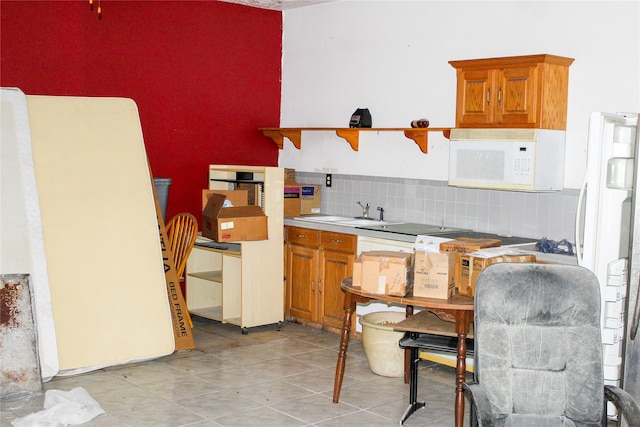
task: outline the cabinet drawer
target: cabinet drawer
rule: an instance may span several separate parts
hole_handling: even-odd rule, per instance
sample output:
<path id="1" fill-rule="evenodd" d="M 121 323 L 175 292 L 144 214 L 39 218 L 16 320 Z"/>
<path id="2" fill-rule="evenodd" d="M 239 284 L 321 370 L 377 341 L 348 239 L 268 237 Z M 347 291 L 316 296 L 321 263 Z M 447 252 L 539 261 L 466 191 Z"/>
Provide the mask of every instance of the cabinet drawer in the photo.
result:
<path id="1" fill-rule="evenodd" d="M 325 250 L 331 250 L 352 253 L 356 253 L 357 243 L 357 236 L 353 235 L 340 233 L 323 231 L 321 235 L 321 243 Z"/>
<path id="2" fill-rule="evenodd" d="M 287 227 L 287 234 L 286 239 L 287 243 L 303 246 L 311 247 L 316 248 L 320 246 L 320 236 L 321 232 L 317 230 L 295 227 Z"/>

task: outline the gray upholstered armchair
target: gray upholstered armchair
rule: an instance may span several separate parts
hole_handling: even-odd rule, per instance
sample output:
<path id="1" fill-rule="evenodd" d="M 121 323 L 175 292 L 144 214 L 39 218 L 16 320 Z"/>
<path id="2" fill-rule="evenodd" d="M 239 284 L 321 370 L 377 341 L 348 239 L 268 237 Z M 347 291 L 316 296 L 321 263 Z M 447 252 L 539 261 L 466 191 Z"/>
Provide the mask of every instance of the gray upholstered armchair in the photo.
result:
<path id="1" fill-rule="evenodd" d="M 600 324 L 600 291 L 597 279 L 589 270 L 575 266 L 542 264 L 502 263 L 489 266 L 479 275 L 475 292 L 475 381 L 463 384 L 472 404 L 472 422 L 484 427 L 493 426 L 533 427 L 606 426 L 606 400 L 614 401 L 629 426 L 640 426 L 640 410 L 629 394 L 618 387 L 604 386 Z"/>

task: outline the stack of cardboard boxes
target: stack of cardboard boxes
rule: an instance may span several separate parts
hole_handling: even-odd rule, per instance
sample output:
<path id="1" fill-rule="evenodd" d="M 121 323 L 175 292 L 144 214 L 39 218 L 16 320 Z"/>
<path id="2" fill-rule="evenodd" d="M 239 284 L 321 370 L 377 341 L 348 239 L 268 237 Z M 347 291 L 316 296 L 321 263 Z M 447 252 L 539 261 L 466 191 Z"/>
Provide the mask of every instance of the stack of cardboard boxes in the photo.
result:
<path id="1" fill-rule="evenodd" d="M 477 278 L 482 270 L 489 265 L 500 262 L 536 262 L 536 257 L 530 254 L 504 255 L 488 257 L 479 255 L 474 257 L 473 252 L 483 248 L 499 247 L 502 241 L 493 239 L 478 239 L 464 238 L 446 241 L 434 246 L 433 241 L 425 236 L 418 236 L 415 247 L 415 253 L 384 251 L 362 252 L 354 264 L 352 286 L 361 288 L 365 293 L 384 294 L 402 297 L 410 294 L 414 297 L 448 299 L 457 294 L 473 297 Z"/>
<path id="2" fill-rule="evenodd" d="M 312 184 L 301 184 L 296 181 L 295 169 L 285 169 L 284 196 L 285 201 L 284 212 L 284 217 L 293 217 L 308 214 L 315 214 L 320 213 L 321 195 L 321 186 Z"/>

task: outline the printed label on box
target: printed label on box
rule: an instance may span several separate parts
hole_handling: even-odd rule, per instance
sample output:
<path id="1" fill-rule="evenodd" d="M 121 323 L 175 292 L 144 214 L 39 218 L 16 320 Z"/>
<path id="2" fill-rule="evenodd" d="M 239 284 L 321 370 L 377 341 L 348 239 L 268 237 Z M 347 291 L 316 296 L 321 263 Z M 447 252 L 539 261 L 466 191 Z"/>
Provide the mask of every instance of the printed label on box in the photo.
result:
<path id="1" fill-rule="evenodd" d="M 233 221 L 229 221 L 227 222 L 222 222 L 220 226 L 221 228 L 221 229 L 225 230 L 234 228 L 234 223 Z"/>
<path id="2" fill-rule="evenodd" d="M 381 276 L 379 277 L 378 278 L 378 288 L 377 293 L 381 294 L 385 294 L 386 290 L 386 278 L 385 276 Z"/>
<path id="3" fill-rule="evenodd" d="M 284 198 L 300 198 L 300 187 L 285 187 L 284 190 Z"/>
<path id="4" fill-rule="evenodd" d="M 316 187 L 310 186 L 302 186 L 301 189 L 303 198 L 305 196 L 314 196 L 315 188 Z"/>

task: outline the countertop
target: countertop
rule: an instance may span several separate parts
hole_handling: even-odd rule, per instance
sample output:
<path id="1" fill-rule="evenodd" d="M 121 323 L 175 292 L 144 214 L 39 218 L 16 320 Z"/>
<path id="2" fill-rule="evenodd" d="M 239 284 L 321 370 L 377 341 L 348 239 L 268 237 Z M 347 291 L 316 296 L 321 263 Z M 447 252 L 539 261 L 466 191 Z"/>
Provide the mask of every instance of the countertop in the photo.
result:
<path id="1" fill-rule="evenodd" d="M 293 226 L 324 231 L 330 231 L 361 236 L 411 243 L 415 242 L 415 235 L 401 234 L 384 231 L 379 231 L 335 224 L 317 222 L 294 219 L 293 217 L 288 217 L 284 219 L 284 226 Z M 510 236 L 503 236 L 487 233 L 479 233 L 471 231 L 458 231 L 451 233 L 436 234 L 438 236 L 450 238 L 457 237 L 471 237 L 494 238 L 500 239 L 512 248 L 516 248 L 533 253 L 538 260 L 563 264 L 577 265 L 577 261 L 576 256 L 542 253 L 535 250 L 535 239 L 521 238 Z M 512 242 L 520 244 L 508 244 Z"/>
<path id="2" fill-rule="evenodd" d="M 376 231 L 357 228 L 350 226 L 345 226 L 334 224 L 301 220 L 294 219 L 293 217 L 284 218 L 284 225 L 289 226 L 293 226 L 324 231 L 330 231 L 357 235 L 405 242 L 414 243 L 415 241 L 415 236 L 398 234 L 381 231 Z"/>

